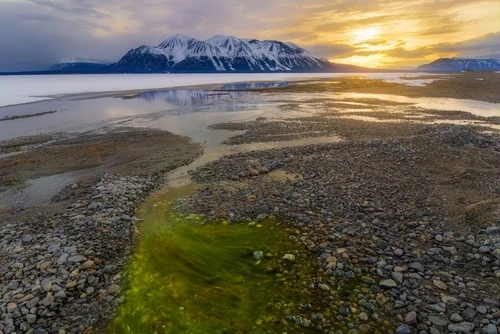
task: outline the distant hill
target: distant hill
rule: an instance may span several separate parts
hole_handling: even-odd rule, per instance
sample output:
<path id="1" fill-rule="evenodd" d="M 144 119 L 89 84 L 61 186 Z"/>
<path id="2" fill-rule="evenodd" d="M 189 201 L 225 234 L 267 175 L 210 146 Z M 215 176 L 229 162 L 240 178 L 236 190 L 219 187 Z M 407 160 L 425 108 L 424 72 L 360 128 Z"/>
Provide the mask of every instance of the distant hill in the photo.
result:
<path id="1" fill-rule="evenodd" d="M 103 63 L 95 61 L 89 60 L 76 59 L 74 60 L 63 61 L 53 65 L 49 67 L 48 72 L 58 72 L 79 73 L 93 73 L 105 71 L 109 68 L 110 63 Z"/>
<path id="2" fill-rule="evenodd" d="M 496 59 L 484 59 L 462 58 L 441 58 L 428 64 L 421 65 L 416 69 L 423 71 L 451 72 L 474 71 L 500 71 L 500 60 Z"/>
<path id="3" fill-rule="evenodd" d="M 73 73 L 251 73 L 294 72 L 312 73 L 317 72 L 373 72 L 373 69 L 350 65 L 331 63 L 327 59 L 315 57 L 307 51 L 296 44 L 271 40 L 241 39 L 229 36 L 215 36 L 204 41 L 200 41 L 193 38 L 178 34 L 168 38 L 157 46 L 150 46 L 142 45 L 127 52 L 118 62 L 111 64 L 105 64 L 93 62 L 79 61 L 56 64 L 49 69 L 50 72 Z"/>

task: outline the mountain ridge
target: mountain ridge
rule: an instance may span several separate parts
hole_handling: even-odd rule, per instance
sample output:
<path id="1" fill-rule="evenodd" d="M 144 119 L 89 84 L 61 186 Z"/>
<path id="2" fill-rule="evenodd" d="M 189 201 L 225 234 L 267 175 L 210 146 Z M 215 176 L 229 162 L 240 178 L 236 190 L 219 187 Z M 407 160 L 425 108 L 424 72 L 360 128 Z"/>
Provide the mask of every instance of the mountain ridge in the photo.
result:
<path id="1" fill-rule="evenodd" d="M 421 65 L 416 68 L 419 70 L 441 72 L 450 72 L 473 71 L 500 71 L 500 60 L 492 58 L 470 58 L 454 57 L 452 58 L 440 58 L 430 63 Z"/>
<path id="2" fill-rule="evenodd" d="M 311 72 L 330 71 L 330 63 L 326 60 L 314 57 L 306 50 L 292 43 L 286 43 L 274 40 L 241 39 L 231 36 L 217 35 L 202 41 L 181 34 L 177 34 L 168 38 L 156 46 L 143 45 L 128 51 L 119 61 L 111 66 L 116 71 L 151 73 L 229 72 Z"/>

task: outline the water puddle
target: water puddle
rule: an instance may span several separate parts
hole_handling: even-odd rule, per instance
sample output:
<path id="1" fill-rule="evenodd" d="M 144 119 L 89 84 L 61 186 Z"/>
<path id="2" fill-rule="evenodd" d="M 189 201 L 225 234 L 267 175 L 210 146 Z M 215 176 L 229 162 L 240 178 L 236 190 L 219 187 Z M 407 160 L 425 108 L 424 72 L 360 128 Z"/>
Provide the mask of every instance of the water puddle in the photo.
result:
<path id="1" fill-rule="evenodd" d="M 435 110 L 460 111 L 468 112 L 474 115 L 487 117 L 500 116 L 500 106 L 495 103 L 473 100 L 465 100 L 449 98 L 438 98 L 424 97 L 414 98 L 397 95 L 383 94 L 348 93 L 338 93 L 340 94 L 329 95 L 333 98 L 354 98 L 363 99 L 370 98 L 386 100 L 388 101 L 402 103 L 408 103 L 412 104 L 416 107 Z"/>
<path id="2" fill-rule="evenodd" d="M 0 207 L 9 207 L 24 208 L 49 204 L 51 198 L 68 185 L 74 183 L 77 178 L 82 176 L 82 172 L 70 172 L 38 178 L 29 180 L 19 187 L 14 187 L 0 193 Z"/>
<path id="3" fill-rule="evenodd" d="M 139 216 L 145 220 L 140 225 L 140 241 L 127 269 L 125 289 L 123 295 L 126 301 L 121 306 L 118 315 L 108 328 L 108 333 L 254 333 L 291 331 L 296 333 L 299 327 L 296 322 L 284 320 L 300 312 L 300 305 L 316 298 L 318 302 L 314 306 L 318 311 L 325 312 L 328 304 L 320 301 L 328 299 L 329 292 L 304 288 L 305 283 L 314 283 L 318 277 L 313 258 L 300 244 L 291 242 L 284 230 L 271 219 L 256 223 L 239 224 L 223 222 L 204 223 L 203 218 L 195 215 L 181 216 L 173 209 L 177 199 L 192 192 L 192 186 L 168 190 L 152 196 L 140 207 Z"/>

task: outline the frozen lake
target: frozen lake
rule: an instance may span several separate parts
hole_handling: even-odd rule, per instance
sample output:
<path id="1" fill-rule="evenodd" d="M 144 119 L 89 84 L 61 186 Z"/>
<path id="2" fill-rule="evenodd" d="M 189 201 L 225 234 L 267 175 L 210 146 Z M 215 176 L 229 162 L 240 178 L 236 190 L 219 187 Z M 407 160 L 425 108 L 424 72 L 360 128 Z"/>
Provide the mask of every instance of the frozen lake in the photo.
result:
<path id="1" fill-rule="evenodd" d="M 62 75 L 32 75 L 0 76 L 0 107 L 5 106 L 39 101 L 53 98 L 61 95 L 139 90 L 156 89 L 242 82 L 283 81 L 291 81 L 309 78 L 329 78 L 342 76 L 359 75 L 381 80 L 411 85 L 420 85 L 441 79 L 438 74 L 435 79 L 418 80 L 407 80 L 413 77 L 417 78 L 421 73 L 372 73 L 366 74 L 354 73 L 274 73 L 252 74 L 234 74 L 94 74 Z"/>

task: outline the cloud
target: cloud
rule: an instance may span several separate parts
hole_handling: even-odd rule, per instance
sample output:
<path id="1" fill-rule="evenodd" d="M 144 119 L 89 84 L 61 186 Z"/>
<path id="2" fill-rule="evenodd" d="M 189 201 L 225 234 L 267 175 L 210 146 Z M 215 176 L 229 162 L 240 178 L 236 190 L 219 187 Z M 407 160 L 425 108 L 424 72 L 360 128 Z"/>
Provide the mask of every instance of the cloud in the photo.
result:
<path id="1" fill-rule="evenodd" d="M 478 38 L 468 40 L 454 43 L 445 43 L 434 46 L 436 50 L 442 52 L 453 52 L 462 57 L 472 57 L 480 55 L 484 57 L 497 57 L 500 53 L 500 32 L 496 32 L 485 35 Z"/>
<path id="2" fill-rule="evenodd" d="M 402 0 L 381 1 L 377 0 L 272 0 L 243 1 L 239 0 L 42 0 L 0 0 L 0 71 L 27 70 L 42 69 L 64 58 L 89 58 L 116 61 L 130 49 L 139 45 L 156 45 L 174 33 L 181 33 L 200 39 L 208 38 L 216 34 L 225 34 L 244 38 L 275 39 L 294 42 L 304 47 L 314 54 L 330 58 L 349 57 L 380 56 L 395 57 L 394 62 L 402 62 L 403 58 L 422 57 L 439 53 L 472 56 L 498 54 L 498 18 L 500 11 L 497 0 L 443 0 L 439 1 L 421 0 L 410 1 Z M 381 32 L 378 36 L 353 40 L 355 32 L 373 28 Z M 495 36 L 480 38 L 490 32 Z"/>
<path id="3" fill-rule="evenodd" d="M 333 44 L 329 45 L 324 43 L 323 45 L 319 44 L 320 45 L 310 45 L 305 48 L 312 54 L 318 57 L 331 58 L 340 57 L 338 58 L 347 57 L 353 55 L 356 49 L 350 45 L 344 44 Z"/>
<path id="4" fill-rule="evenodd" d="M 492 33 L 473 39 L 452 43 L 441 43 L 413 49 L 407 49 L 403 47 L 399 47 L 386 51 L 385 54 L 392 57 L 405 58 L 423 58 L 438 54 L 450 56 L 463 57 L 478 57 L 499 58 L 500 50 L 500 32 Z"/>

